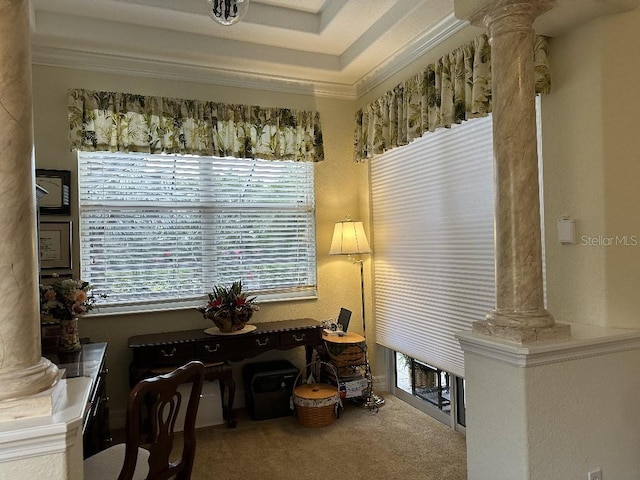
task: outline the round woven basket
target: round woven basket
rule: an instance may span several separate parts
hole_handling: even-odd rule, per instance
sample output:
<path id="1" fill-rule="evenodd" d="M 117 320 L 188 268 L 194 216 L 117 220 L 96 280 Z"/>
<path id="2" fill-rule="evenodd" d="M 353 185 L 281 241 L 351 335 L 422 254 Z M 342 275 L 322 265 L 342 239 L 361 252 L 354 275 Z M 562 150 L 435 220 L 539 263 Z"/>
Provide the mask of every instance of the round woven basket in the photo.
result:
<path id="1" fill-rule="evenodd" d="M 330 363 L 337 367 L 344 367 L 362 364 L 365 363 L 365 354 L 366 348 L 360 344 L 354 344 L 350 345 L 340 344 L 334 346 L 327 344 L 328 346 L 327 351 Z"/>
<path id="2" fill-rule="evenodd" d="M 337 388 L 328 384 L 318 383 L 308 383 L 294 388 L 293 393 L 293 401 L 295 408 L 295 413 L 300 424 L 306 427 L 323 427 L 331 425 L 336 419 L 338 405 L 340 401 L 339 393 Z"/>
<path id="3" fill-rule="evenodd" d="M 346 335 L 334 337 L 324 337 L 324 344 L 328 362 L 336 368 L 339 376 L 346 376 L 353 375 L 353 367 L 366 364 L 366 352 L 367 348 L 365 338 L 355 333 L 347 333 Z"/>

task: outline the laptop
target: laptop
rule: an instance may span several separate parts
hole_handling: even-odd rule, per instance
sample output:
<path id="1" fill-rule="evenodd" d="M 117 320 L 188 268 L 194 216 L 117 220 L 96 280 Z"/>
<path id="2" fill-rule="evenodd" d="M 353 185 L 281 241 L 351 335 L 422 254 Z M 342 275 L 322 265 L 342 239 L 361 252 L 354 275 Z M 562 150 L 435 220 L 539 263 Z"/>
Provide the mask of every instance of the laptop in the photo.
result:
<path id="1" fill-rule="evenodd" d="M 350 320 L 352 313 L 351 311 L 344 308 L 341 308 L 337 319 L 337 324 L 341 326 L 342 327 L 342 331 L 346 333 L 349 325 Z"/>

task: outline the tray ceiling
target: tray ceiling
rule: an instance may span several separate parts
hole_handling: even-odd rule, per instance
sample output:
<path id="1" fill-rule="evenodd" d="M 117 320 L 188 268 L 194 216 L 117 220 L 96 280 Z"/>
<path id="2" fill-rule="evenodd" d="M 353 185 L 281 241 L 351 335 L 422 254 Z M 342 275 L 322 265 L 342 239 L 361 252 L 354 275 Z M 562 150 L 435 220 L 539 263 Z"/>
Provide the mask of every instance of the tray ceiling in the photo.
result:
<path id="1" fill-rule="evenodd" d="M 468 24 L 454 17 L 454 0 L 251 0 L 247 15 L 235 26 L 221 26 L 206 14 L 205 0 L 31 0 L 32 55 L 34 64 L 61 66 L 265 89 L 339 97 L 354 98 L 372 88 L 433 46 Z M 539 33 L 555 36 L 599 15 L 627 11 L 637 6 L 640 0 L 556 0 L 554 9 L 539 18 L 535 26 Z M 472 11 L 491 0 L 455 0 L 457 13 Z"/>
<path id="2" fill-rule="evenodd" d="M 248 12 L 242 21 L 232 26 L 220 26 L 207 15 L 204 0 L 32 0 L 32 46 L 34 63 L 166 76 L 186 76 L 194 80 L 235 84 L 239 81 L 255 87 L 259 83 L 309 89 L 333 96 L 354 96 L 357 90 L 399 63 L 412 47 L 465 25 L 453 17 L 453 0 L 251 0 Z"/>

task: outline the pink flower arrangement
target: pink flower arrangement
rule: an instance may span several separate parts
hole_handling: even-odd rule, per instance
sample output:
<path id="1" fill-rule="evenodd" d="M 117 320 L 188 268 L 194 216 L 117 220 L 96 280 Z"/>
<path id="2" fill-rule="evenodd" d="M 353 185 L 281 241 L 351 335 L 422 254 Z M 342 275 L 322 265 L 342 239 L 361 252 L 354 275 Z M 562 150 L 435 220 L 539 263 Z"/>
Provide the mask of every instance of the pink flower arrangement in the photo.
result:
<path id="1" fill-rule="evenodd" d="M 93 286 L 86 281 L 71 279 L 61 279 L 54 275 L 55 279 L 51 285 L 40 285 L 40 306 L 41 314 L 52 317 L 59 320 L 70 320 L 74 318 L 82 316 L 95 307 L 95 297 L 93 293 Z"/>

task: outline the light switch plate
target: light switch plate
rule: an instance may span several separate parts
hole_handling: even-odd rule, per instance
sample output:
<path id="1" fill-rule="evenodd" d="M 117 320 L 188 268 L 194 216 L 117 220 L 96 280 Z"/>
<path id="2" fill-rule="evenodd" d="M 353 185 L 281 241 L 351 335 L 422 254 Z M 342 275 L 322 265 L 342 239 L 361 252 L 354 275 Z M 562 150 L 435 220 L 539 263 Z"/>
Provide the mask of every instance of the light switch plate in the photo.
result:
<path id="1" fill-rule="evenodd" d="M 557 220 L 557 238 L 559 243 L 566 244 L 575 244 L 575 220 L 570 218 L 562 218 Z"/>

